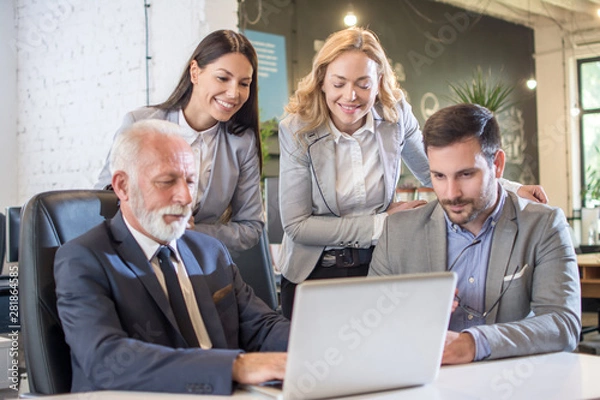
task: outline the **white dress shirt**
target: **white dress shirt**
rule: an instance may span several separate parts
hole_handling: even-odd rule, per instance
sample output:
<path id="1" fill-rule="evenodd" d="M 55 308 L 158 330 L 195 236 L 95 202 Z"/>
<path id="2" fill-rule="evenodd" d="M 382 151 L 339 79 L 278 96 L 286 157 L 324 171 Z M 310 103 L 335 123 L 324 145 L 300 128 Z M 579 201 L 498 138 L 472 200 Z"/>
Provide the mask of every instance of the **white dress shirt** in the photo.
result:
<path id="1" fill-rule="evenodd" d="M 376 210 L 380 209 L 384 203 L 385 190 L 382 164 L 380 159 L 378 142 L 374 132 L 374 121 L 372 113 L 367 113 L 365 124 L 351 135 L 341 132 L 329 119 L 329 127 L 334 137 L 336 157 L 336 189 L 337 201 L 341 216 L 374 215 L 374 220 L 372 244 L 375 245 L 382 232 L 384 223 L 387 213 L 377 214 Z"/>
<path id="2" fill-rule="evenodd" d="M 203 321 L 189 276 L 178 251 L 176 240 L 168 244 L 174 251 L 175 257 L 171 257 L 178 279 L 191 321 L 199 343 L 202 349 L 208 349 L 212 348 L 212 343 Z M 156 254 L 161 245 L 152 239 L 132 227 L 123 215 L 126 225 L 134 238 L 141 248 L 150 263 L 157 278 L 168 299 L 168 293 L 163 272 L 161 271 Z"/>
<path id="3" fill-rule="evenodd" d="M 212 169 L 214 155 L 216 150 L 216 137 L 218 133 L 219 124 L 218 122 L 213 126 L 206 130 L 199 132 L 193 129 L 187 122 L 182 109 L 179 112 L 179 125 L 183 128 L 185 133 L 183 137 L 186 141 L 191 146 L 194 153 L 199 170 L 198 177 L 198 194 L 197 198 L 199 202 L 206 190 Z"/>

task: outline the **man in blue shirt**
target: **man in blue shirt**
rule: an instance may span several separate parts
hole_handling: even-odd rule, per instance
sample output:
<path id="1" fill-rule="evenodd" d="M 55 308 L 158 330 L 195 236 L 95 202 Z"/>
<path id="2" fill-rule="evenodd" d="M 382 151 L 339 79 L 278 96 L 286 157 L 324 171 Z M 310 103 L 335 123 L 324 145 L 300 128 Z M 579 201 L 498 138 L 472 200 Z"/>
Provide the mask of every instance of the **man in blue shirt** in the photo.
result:
<path id="1" fill-rule="evenodd" d="M 429 159 L 433 187 L 438 199 L 418 209 L 402 212 L 389 216 L 374 253 L 369 275 L 382 275 L 451 270 L 458 276 L 456 307 L 452 314 L 442 362 L 446 364 L 457 364 L 480 360 L 557 351 L 571 351 L 576 347 L 581 326 L 580 313 L 580 289 L 576 259 L 563 212 L 559 209 L 525 200 L 505 191 L 498 183 L 504 170 L 505 160 L 498 123 L 492 113 L 484 107 L 470 104 L 463 104 L 440 109 L 426 122 L 423 132 L 425 150 Z"/>

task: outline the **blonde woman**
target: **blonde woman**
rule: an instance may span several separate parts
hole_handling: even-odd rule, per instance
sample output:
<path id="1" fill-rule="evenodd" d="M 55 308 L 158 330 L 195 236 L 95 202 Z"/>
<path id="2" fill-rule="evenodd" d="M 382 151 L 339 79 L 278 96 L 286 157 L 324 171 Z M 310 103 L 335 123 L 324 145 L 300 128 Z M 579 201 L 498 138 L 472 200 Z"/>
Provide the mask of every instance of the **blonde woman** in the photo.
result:
<path id="1" fill-rule="evenodd" d="M 360 28 L 350 28 L 332 34 L 314 58 L 312 71 L 301 80 L 286 109 L 289 114 L 279 125 L 280 154 L 280 208 L 284 232 L 281 266 L 282 274 L 281 300 L 284 316 L 291 318 L 295 286 L 304 280 L 367 275 L 372 252 L 382 231 L 384 221 L 389 214 L 423 205 L 423 201 L 393 202 L 402 159 L 423 185 L 431 186 L 429 166 L 424 150 L 419 125 L 401 91 L 383 48 L 373 32 Z M 523 186 L 505 181 L 505 189 L 519 191 L 519 195 L 545 202 L 545 194 L 540 186 Z"/>

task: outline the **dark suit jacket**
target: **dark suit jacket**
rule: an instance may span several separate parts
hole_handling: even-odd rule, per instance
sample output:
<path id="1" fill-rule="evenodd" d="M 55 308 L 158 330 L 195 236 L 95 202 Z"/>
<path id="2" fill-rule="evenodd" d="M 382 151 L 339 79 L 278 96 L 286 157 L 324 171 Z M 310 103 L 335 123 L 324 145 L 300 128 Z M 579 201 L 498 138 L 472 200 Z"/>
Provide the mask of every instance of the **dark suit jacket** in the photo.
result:
<path id="1" fill-rule="evenodd" d="M 84 391 L 104 389 L 228 394 L 232 392 L 232 362 L 241 351 L 286 351 L 290 323 L 265 305 L 242 280 L 224 245 L 216 239 L 197 232 L 187 231 L 177 244 L 191 280 L 203 319 L 213 344 L 213 350 L 189 348 L 178 330 L 169 302 L 143 252 L 127 228 L 120 212 L 114 218 L 60 247 L 55 258 L 55 274 L 58 311 L 71 352 L 73 374 L 72 391 Z"/>

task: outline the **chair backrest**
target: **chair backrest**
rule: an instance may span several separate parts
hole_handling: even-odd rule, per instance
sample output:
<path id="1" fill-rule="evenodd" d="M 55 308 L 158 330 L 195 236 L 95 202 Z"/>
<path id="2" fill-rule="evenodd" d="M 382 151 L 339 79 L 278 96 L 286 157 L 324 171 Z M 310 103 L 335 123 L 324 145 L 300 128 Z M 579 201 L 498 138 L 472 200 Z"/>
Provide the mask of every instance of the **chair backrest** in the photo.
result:
<path id="1" fill-rule="evenodd" d="M 118 209 L 118 200 L 113 191 L 87 190 L 43 192 L 31 198 L 25 206 L 21 221 L 19 264 L 21 319 L 22 336 L 28 374 L 29 385 L 31 393 L 48 395 L 70 391 L 72 373 L 69 347 L 66 343 L 56 307 L 55 283 L 53 272 L 54 256 L 59 246 L 84 233 L 93 227 L 114 216 Z"/>
<path id="2" fill-rule="evenodd" d="M 258 243 L 253 247 L 247 250 L 240 252 L 231 252 L 232 258 L 235 263 L 238 267 L 242 278 L 248 285 L 252 287 L 256 295 L 264 301 L 272 310 L 277 310 L 279 305 L 273 267 L 269 249 L 269 241 L 267 237 L 267 233 L 263 230 Z"/>
<path id="3" fill-rule="evenodd" d="M 6 208 L 6 248 L 6 261 L 9 263 L 14 263 L 18 262 L 19 237 L 20 233 L 20 224 L 22 207 L 18 206 L 12 206 Z"/>
<path id="4" fill-rule="evenodd" d="M 264 179 L 265 185 L 265 209 L 267 222 L 266 226 L 269 242 L 273 244 L 278 244 L 282 242 L 283 234 L 283 229 L 280 215 L 279 200 L 279 177 L 269 177 Z"/>
<path id="5" fill-rule="evenodd" d="M 10 311 L 11 301 L 10 303 L 11 289 L 11 278 L 15 278 L 7 274 L 11 272 L 8 267 L 5 271 L 4 266 L 6 246 L 8 241 L 6 221 L 6 216 L 2 213 L 0 213 L 0 333 L 3 334 L 12 332 L 15 326 L 19 326 L 19 320 L 14 318 L 16 314 Z M 17 268 L 15 266 L 11 268 Z"/>
<path id="6" fill-rule="evenodd" d="M 0 271 L 2 268 L 2 266 L 4 262 L 6 245 L 6 218 L 4 214 L 0 212 Z"/>

